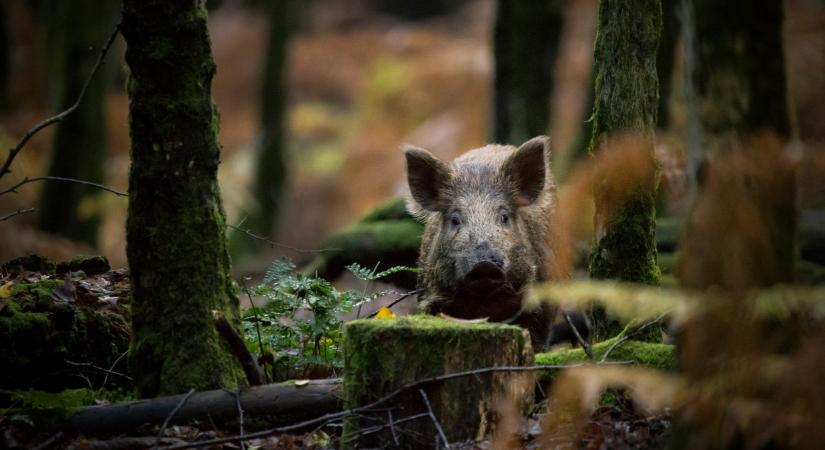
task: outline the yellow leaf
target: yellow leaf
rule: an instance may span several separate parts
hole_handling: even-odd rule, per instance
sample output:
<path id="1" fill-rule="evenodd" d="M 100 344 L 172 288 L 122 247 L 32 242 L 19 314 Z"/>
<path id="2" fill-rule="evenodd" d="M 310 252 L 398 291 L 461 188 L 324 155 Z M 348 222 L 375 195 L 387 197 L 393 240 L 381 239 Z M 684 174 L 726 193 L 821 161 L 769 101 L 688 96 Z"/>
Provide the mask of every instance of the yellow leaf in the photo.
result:
<path id="1" fill-rule="evenodd" d="M 14 281 L 10 281 L 5 284 L 1 286 L 0 287 L 0 298 L 7 298 L 11 296 L 12 288 L 14 284 Z"/>
<path id="2" fill-rule="evenodd" d="M 376 312 L 375 318 L 379 318 L 384 319 L 389 318 L 393 318 L 397 317 L 389 308 L 385 307 L 381 307 L 377 313 Z"/>

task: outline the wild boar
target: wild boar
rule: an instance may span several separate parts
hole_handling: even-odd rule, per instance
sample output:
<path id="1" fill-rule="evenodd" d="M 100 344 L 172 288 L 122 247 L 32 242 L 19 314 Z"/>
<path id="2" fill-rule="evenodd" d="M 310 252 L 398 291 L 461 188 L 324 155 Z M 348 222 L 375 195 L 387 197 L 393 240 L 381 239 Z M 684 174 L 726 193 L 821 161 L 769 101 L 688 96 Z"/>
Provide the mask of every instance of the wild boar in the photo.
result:
<path id="1" fill-rule="evenodd" d="M 525 288 L 532 282 L 558 278 L 560 269 L 554 266 L 553 218 L 556 205 L 555 187 L 549 167 L 550 156 L 549 138 L 541 136 L 530 140 L 519 147 L 493 144 L 467 152 L 448 165 L 439 160 L 426 150 L 411 146 L 404 146 L 410 195 L 407 209 L 426 222 L 418 264 L 419 305 L 425 312 L 433 314 L 444 313 L 454 317 L 468 319 L 486 317 L 491 320 L 518 324 L 530 331 L 534 349 L 540 350 L 546 347 L 556 310 L 546 304 L 526 308 L 523 301 Z"/>

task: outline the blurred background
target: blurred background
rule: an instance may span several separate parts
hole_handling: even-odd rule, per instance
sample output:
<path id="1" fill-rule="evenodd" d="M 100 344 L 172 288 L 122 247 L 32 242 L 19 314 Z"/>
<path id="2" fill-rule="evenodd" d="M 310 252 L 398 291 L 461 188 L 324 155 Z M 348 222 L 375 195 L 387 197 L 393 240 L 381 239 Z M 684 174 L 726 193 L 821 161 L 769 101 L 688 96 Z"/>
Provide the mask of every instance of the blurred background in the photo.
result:
<path id="1" fill-rule="evenodd" d="M 446 159 L 494 140 L 517 144 L 534 134 L 547 133 L 552 139 L 556 177 L 562 181 L 575 163 L 586 156 L 593 91 L 592 60 L 597 5 L 595 0 L 545 2 L 533 10 L 507 11 L 492 0 L 395 0 L 211 1 L 209 25 L 217 71 L 212 92 L 221 114 L 220 142 L 223 146 L 220 181 L 228 222 L 285 245 L 272 247 L 232 229 L 229 234 L 237 271 L 261 270 L 273 257 L 284 255 L 305 263 L 312 255 L 295 249 L 318 249 L 327 233 L 353 221 L 404 190 L 405 179 L 400 143 L 412 143 Z M 11 148 L 33 124 L 71 104 L 119 15 L 119 3 L 94 0 L 1 0 L 0 5 L 0 148 Z M 51 127 L 38 134 L 15 160 L 8 184 L 27 176 L 54 174 L 98 182 L 123 192 L 128 189 L 129 154 L 128 105 L 123 41 L 119 37 L 102 73 L 96 78 L 77 113 L 59 127 Z M 106 255 L 114 267 L 126 267 L 125 240 L 126 198 L 74 185 L 47 181 L 24 185 L 18 193 L 0 196 L 0 215 L 33 206 L 38 211 L 0 222 L 0 261 L 35 252 L 61 261 L 81 253 Z M 785 5 L 784 42 L 794 157 L 800 159 L 800 200 L 803 211 L 825 205 L 821 163 L 825 148 L 825 3 L 817 0 L 786 0 Z M 689 141 L 680 14 L 674 3 L 666 2 L 659 70 L 662 96 L 656 152 L 663 171 L 660 215 L 683 214 L 686 208 L 685 142 Z M 511 76 L 524 92 L 521 102 L 496 106 L 497 72 Z M 533 57 L 495 57 L 507 45 L 530 52 Z M 581 221 L 582 247 L 589 246 L 589 221 Z M 495 118 L 494 108 L 510 110 L 511 124 Z M 817 212 L 811 222 L 825 223 Z"/>

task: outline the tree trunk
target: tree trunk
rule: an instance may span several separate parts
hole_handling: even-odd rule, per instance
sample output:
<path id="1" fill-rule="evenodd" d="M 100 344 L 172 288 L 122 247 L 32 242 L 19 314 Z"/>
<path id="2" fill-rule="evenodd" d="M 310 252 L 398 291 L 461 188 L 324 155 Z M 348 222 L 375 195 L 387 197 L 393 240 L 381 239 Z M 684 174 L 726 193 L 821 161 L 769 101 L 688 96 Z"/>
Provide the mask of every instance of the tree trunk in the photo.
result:
<path id="1" fill-rule="evenodd" d="M 503 143 L 522 142 L 537 135 L 546 134 L 549 126 L 550 106 L 553 83 L 553 70 L 559 47 L 565 3 L 558 0 L 540 2 L 521 0 L 499 0 L 494 32 L 494 50 L 495 70 L 492 130 L 492 141 Z"/>
<path id="2" fill-rule="evenodd" d="M 601 158 L 610 160 L 611 152 L 640 150 L 633 153 L 633 161 L 611 158 L 623 166 L 604 167 L 594 181 L 596 239 L 591 252 L 589 271 L 592 278 L 617 280 L 650 284 L 658 284 L 659 274 L 656 259 L 655 234 L 655 164 L 653 160 L 653 133 L 658 105 L 658 85 L 656 69 L 657 48 L 661 26 L 661 6 L 659 0 L 635 0 L 628 2 L 613 0 L 600 0 L 594 58 L 596 76 L 593 132 L 590 147 L 591 152 L 608 153 Z M 640 166 L 637 179 L 623 180 L 622 173 L 629 168 L 624 165 Z M 631 140 L 616 141 L 611 138 L 622 133 L 631 133 L 636 137 Z"/>
<path id="3" fill-rule="evenodd" d="M 657 125 L 659 129 L 668 129 L 670 117 L 669 106 L 672 88 L 672 79 L 674 68 L 674 58 L 678 38 L 680 34 L 679 23 L 676 12 L 681 0 L 664 0 L 662 4 L 662 28 L 656 63 L 659 85 L 659 98 L 657 118 Z"/>
<path id="4" fill-rule="evenodd" d="M 99 46 L 103 44 L 114 23 L 113 8 L 94 0 L 78 0 L 73 2 L 51 1 L 49 18 L 50 68 L 55 78 L 51 86 L 54 110 L 65 110 L 74 103 L 97 59 Z M 91 84 L 86 92 L 81 105 L 76 111 L 57 124 L 52 144 L 48 175 L 78 179 L 99 183 L 103 182 L 103 166 L 106 158 L 105 81 L 97 79 Z M 95 246 L 102 208 L 99 198 L 101 191 L 91 187 L 78 184 L 46 181 L 43 187 L 38 208 L 40 229 Z"/>
<path id="5" fill-rule="evenodd" d="M 288 42 L 291 31 L 296 4 L 294 0 L 268 0 L 265 5 L 268 11 L 269 23 L 269 35 L 263 73 L 262 73 L 260 102 L 260 141 L 258 142 L 253 194 L 255 205 L 250 208 L 245 227 L 261 235 L 268 236 L 274 233 L 280 211 L 286 179 L 285 109 L 287 102 L 285 79 Z M 261 247 L 241 233 L 236 232 L 232 234 L 233 252 L 246 253 Z"/>
<path id="6" fill-rule="evenodd" d="M 130 134 L 132 139 L 127 230 L 127 251 L 133 290 L 132 317 L 133 331 L 130 365 L 140 396 L 175 394 L 193 388 L 200 390 L 237 386 L 245 376 L 214 327 L 212 310 L 218 310 L 236 327 L 239 319 L 238 301 L 231 276 L 225 233 L 225 218 L 217 181 L 220 147 L 218 143 L 218 111 L 211 98 L 211 83 L 215 70 L 207 27 L 207 12 L 202 1 L 125 0 L 123 8 L 122 31 L 127 43 L 126 59 L 131 71 L 127 86 L 130 99 Z"/>
<path id="7" fill-rule="evenodd" d="M 782 36 L 783 4 L 781 0 L 753 3 L 741 0 L 721 3 L 705 0 L 693 0 L 697 63 L 693 73 L 706 162 L 700 174 L 700 192 L 688 223 L 680 280 L 687 286 L 703 288 L 714 284 L 729 290 L 743 291 L 749 288 L 793 281 L 796 247 L 796 167 L 783 148 L 790 135 Z M 713 216 L 714 211 L 726 211 L 724 216 Z"/>

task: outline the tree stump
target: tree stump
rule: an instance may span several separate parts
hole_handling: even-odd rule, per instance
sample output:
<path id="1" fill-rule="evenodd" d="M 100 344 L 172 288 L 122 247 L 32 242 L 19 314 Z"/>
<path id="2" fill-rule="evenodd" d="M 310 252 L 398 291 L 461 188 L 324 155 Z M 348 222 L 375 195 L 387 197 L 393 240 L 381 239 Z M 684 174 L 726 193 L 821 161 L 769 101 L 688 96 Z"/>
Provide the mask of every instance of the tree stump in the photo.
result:
<path id="1" fill-rule="evenodd" d="M 429 448 L 444 444 L 437 424 L 449 442 L 479 439 L 495 429 L 496 411 L 524 411 L 532 401 L 534 378 L 532 372 L 486 372 L 410 386 L 414 382 L 442 375 L 491 367 L 532 365 L 534 360 L 528 332 L 516 326 L 490 323 L 460 323 L 429 316 L 414 316 L 391 319 L 374 319 L 353 321 L 346 325 L 344 343 L 345 360 L 344 405 L 347 410 L 367 405 L 402 388 L 408 387 L 386 402 L 349 417 L 345 423 L 341 448 L 378 447 L 391 444 L 395 448 Z"/>

